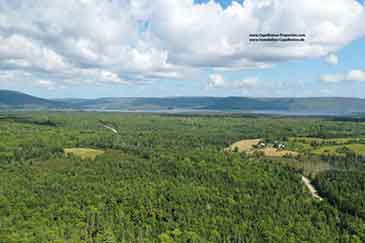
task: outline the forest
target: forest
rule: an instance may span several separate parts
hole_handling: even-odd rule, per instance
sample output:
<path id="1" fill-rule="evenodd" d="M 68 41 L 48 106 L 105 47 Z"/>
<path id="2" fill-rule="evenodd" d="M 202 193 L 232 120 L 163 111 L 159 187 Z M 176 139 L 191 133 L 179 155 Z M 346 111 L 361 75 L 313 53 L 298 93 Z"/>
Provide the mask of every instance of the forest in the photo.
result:
<path id="1" fill-rule="evenodd" d="M 9 243 L 150 243 L 190 243 L 321 242 L 365 242 L 365 124 L 363 119 L 338 119 L 331 117 L 297 117 L 258 115 L 218 114 L 160 114 L 105 112 L 53 112 L 49 111 L 27 112 L 0 112 L 0 242 Z M 266 143 L 280 143 L 294 154 L 276 157 L 257 152 L 245 152 L 227 149 L 231 144 L 246 139 L 260 139 Z M 309 178 L 323 200 L 315 199 L 301 180 L 303 175 Z"/>

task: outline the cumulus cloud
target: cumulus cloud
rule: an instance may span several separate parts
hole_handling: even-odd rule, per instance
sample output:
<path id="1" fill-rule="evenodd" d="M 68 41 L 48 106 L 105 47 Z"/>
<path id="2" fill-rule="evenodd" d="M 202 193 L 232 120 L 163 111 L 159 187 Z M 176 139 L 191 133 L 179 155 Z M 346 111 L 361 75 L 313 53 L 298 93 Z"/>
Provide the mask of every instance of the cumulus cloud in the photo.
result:
<path id="1" fill-rule="evenodd" d="M 194 0 L 117 0 L 113 1 L 85 0 L 26 1 L 22 0 L 1 0 L 0 5 L 0 66 L 1 70 L 28 72 L 30 81 L 49 80 L 65 85 L 75 85 L 95 83 L 105 83 L 118 84 L 151 82 L 163 79 L 167 80 L 176 79 L 183 80 L 200 78 L 201 70 L 206 67 L 218 70 L 229 70 L 233 71 L 250 68 L 267 68 L 279 62 L 311 57 L 327 57 L 328 63 L 335 64 L 339 61 L 332 53 L 364 34 L 365 8 L 355 0 L 245 0 L 243 4 L 234 2 L 225 9 L 213 0 L 203 4 L 194 4 Z M 303 33 L 307 36 L 305 42 L 282 43 L 250 43 L 248 36 L 252 33 Z M 220 86 L 224 85 L 217 75 L 209 78 L 212 86 Z M 247 87 L 253 84 L 253 80 L 246 80 L 240 84 Z M 361 73 L 354 73 L 352 78 L 361 79 Z"/>
<path id="2" fill-rule="evenodd" d="M 361 81 L 365 82 L 365 71 L 361 70 L 353 70 L 348 73 L 346 78 L 348 79 L 346 80 L 357 81 Z"/>
<path id="3" fill-rule="evenodd" d="M 322 82 L 329 83 L 338 83 L 344 81 L 356 81 L 365 82 L 365 70 L 352 70 L 347 73 L 337 74 L 326 74 L 321 76 L 320 79 Z"/>
<path id="4" fill-rule="evenodd" d="M 209 87 L 215 87 L 213 88 L 223 87 L 227 85 L 226 81 L 225 81 L 223 76 L 219 74 L 211 74 L 209 77 L 208 83 L 207 81 Z"/>
<path id="5" fill-rule="evenodd" d="M 294 97 L 313 96 L 313 89 L 307 87 L 312 86 L 311 82 L 307 82 L 300 80 L 267 79 L 263 78 L 259 78 L 254 76 L 250 76 L 239 79 L 229 79 L 224 77 L 224 74 L 219 73 L 215 73 L 210 75 L 210 76 L 206 83 L 210 94 L 220 94 L 225 89 L 229 89 L 232 95 L 241 95 L 251 97 Z M 324 93 L 319 89 L 316 90 L 316 94 L 321 95 Z M 328 88 L 328 86 L 324 86 L 323 88 Z"/>
<path id="6" fill-rule="evenodd" d="M 327 83 L 336 83 L 346 80 L 346 75 L 342 74 L 324 74 L 326 75 L 322 75 L 320 78 L 321 81 Z"/>
<path id="7" fill-rule="evenodd" d="M 232 88 L 249 89 L 255 87 L 257 83 L 257 78 L 255 77 L 250 77 L 245 79 L 239 80 L 225 80 L 225 78 L 220 74 L 215 73 L 210 75 L 208 81 L 207 80 L 208 87 L 215 88 Z"/>
<path id="8" fill-rule="evenodd" d="M 328 55 L 325 59 L 325 62 L 328 64 L 332 65 L 336 65 L 340 62 L 339 61 L 338 57 L 334 54 L 332 54 Z"/>
<path id="9" fill-rule="evenodd" d="M 63 58 L 53 50 L 46 47 L 42 47 L 31 40 L 23 36 L 16 34 L 14 34 L 6 38 L 0 37 L 0 50 L 1 64 L 6 67 L 12 68 L 35 69 L 40 69 L 46 71 L 60 71 L 66 68 L 67 66 L 63 60 Z"/>
<path id="10" fill-rule="evenodd" d="M 237 82 L 237 86 L 243 88 L 252 88 L 256 86 L 257 84 L 257 79 L 253 77 L 249 77 L 251 78 L 244 79 Z"/>
<path id="11" fill-rule="evenodd" d="M 46 89 L 51 90 L 53 90 L 57 88 L 57 84 L 56 84 L 53 82 L 49 80 L 37 80 L 35 83 L 37 87 Z M 61 85 L 60 87 L 62 87 Z"/>
<path id="12" fill-rule="evenodd" d="M 299 0 L 245 0 L 243 5 L 233 2 L 228 8 L 224 9 L 217 3 L 211 1 L 206 4 L 194 5 L 192 0 L 158 0 L 150 2 L 151 14 L 150 18 L 151 24 L 151 31 L 157 36 L 162 45 L 170 51 L 170 61 L 197 66 L 244 68 L 260 67 L 267 64 L 301 58 L 325 56 L 362 35 L 364 33 L 362 21 L 364 10 L 361 4 L 354 0 L 326 0 L 322 1 L 310 0 L 305 1 Z M 289 43 L 265 42 L 249 43 L 249 33 L 294 33 L 307 35 L 306 41 Z"/>
<path id="13" fill-rule="evenodd" d="M 183 68 L 168 62 L 168 53 L 164 49 L 150 45 L 149 37 L 139 30 L 141 24 L 138 19 L 134 16 L 133 7 L 128 1 L 98 1 L 94 0 L 86 1 L 71 0 L 59 1 L 38 1 L 6 0 L 0 2 L 0 68 L 11 70 L 26 70 L 35 75 L 34 79 L 38 78 L 41 73 L 49 76 L 54 80 L 77 79 L 87 78 L 102 82 L 118 83 L 135 82 L 140 81 L 140 76 L 143 80 L 154 79 L 160 73 L 173 78 L 176 73 L 189 73 Z"/>

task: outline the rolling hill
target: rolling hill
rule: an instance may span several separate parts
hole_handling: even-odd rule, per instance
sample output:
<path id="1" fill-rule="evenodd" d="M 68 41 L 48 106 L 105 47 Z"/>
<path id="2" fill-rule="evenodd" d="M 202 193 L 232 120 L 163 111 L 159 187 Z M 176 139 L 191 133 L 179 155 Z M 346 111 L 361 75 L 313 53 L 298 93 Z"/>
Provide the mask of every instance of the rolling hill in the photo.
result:
<path id="1" fill-rule="evenodd" d="M 45 99 L 40 98 L 26 94 L 20 92 L 8 90 L 0 90 L 0 109 L 26 109 L 49 108 L 62 108 L 68 106 L 65 103 L 51 100 Z"/>
<path id="2" fill-rule="evenodd" d="M 237 97 L 177 97 L 155 98 L 140 97 L 136 98 L 109 98 L 87 99 L 61 99 L 55 100 L 43 99 L 19 92 L 6 90 L 0 90 L 0 108 L 11 109 L 50 109 L 48 108 L 57 109 L 99 110 L 162 111 L 166 110 L 175 111 L 181 111 L 185 110 L 192 111 L 214 111 L 237 112 L 279 113 L 292 114 L 348 114 L 365 113 L 365 99 L 355 98 L 328 97 L 298 98 L 259 98 Z"/>

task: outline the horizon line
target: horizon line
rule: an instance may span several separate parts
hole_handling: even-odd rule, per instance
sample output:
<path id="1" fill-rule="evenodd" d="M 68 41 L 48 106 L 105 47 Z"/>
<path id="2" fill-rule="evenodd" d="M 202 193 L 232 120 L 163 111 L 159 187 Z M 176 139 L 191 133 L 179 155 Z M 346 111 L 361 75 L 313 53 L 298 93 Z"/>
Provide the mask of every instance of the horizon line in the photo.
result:
<path id="1" fill-rule="evenodd" d="M 364 101 L 365 97 L 337 96 L 275 96 L 233 96 L 196 96 L 183 95 L 171 96 L 111 96 L 89 97 L 88 98 L 82 97 L 63 97 L 59 98 L 45 97 L 34 95 L 25 91 L 6 89 L 0 89 L 0 91 L 5 91 L 16 92 L 32 96 L 39 98 L 53 100 L 64 100 L 71 99 L 94 100 L 100 99 L 117 98 L 154 98 L 158 99 L 159 98 L 163 99 L 180 98 L 238 98 L 261 99 L 321 99 L 325 98 L 330 99 L 330 98 L 337 99 L 363 99 Z"/>

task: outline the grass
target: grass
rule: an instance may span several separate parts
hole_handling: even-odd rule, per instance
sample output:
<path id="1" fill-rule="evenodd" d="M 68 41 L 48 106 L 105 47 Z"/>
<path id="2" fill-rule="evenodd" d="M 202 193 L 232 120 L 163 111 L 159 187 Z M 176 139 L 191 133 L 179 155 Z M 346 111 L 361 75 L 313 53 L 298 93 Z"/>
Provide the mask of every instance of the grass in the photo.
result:
<path id="1" fill-rule="evenodd" d="M 358 154 L 365 154 L 365 144 L 343 144 L 345 145 L 341 145 L 325 146 L 321 147 L 313 151 L 314 154 L 320 155 L 325 154 L 333 155 L 344 154 L 341 152 L 341 148 L 345 147 L 349 149 Z"/>
<path id="2" fill-rule="evenodd" d="M 263 152 L 265 156 L 272 157 L 282 157 L 290 155 L 293 156 L 297 156 L 298 154 L 297 152 L 286 150 L 280 150 L 272 147 L 269 147 L 262 149 L 256 151 L 261 151 Z"/>
<path id="3" fill-rule="evenodd" d="M 326 139 L 322 138 L 310 137 L 291 137 L 293 138 L 289 138 L 289 140 L 300 140 L 309 143 L 314 141 L 321 142 L 326 142 L 324 141 L 332 142 L 345 143 L 354 139 L 350 138 L 332 138 Z"/>
<path id="4" fill-rule="evenodd" d="M 337 145 L 346 144 L 357 142 L 365 138 L 360 137 L 358 138 L 331 138 L 323 139 L 325 138 L 306 137 L 293 137 L 289 138 L 290 143 L 291 142 L 295 142 L 300 143 L 309 144 L 313 142 L 316 142 L 320 144 L 327 143 L 332 143 Z"/>
<path id="5" fill-rule="evenodd" d="M 262 139 L 245 139 L 247 140 L 242 140 L 237 142 L 233 144 L 229 147 L 230 150 L 234 150 L 236 149 L 240 152 L 247 152 L 253 149 L 253 146 L 258 144 L 261 140 Z"/>
<path id="6" fill-rule="evenodd" d="M 96 157 L 97 156 L 102 154 L 105 152 L 102 150 L 93 149 L 87 148 L 65 148 L 64 151 L 65 154 L 67 155 L 71 154 L 79 157 L 83 159 L 95 159 Z"/>
<path id="7" fill-rule="evenodd" d="M 356 153 L 361 154 L 365 154 L 365 144 L 357 143 L 353 142 L 360 142 L 361 138 L 341 138 L 325 139 L 309 137 L 293 137 L 289 139 L 289 149 L 293 149 L 297 151 L 304 152 L 310 152 L 317 155 L 327 154 L 330 155 L 340 155 L 345 153 L 340 150 L 344 147 Z M 259 149 L 257 149 L 253 146 L 258 144 L 262 139 L 247 139 L 236 142 L 227 149 L 233 151 L 236 149 L 240 152 L 245 152 L 252 153 L 257 151 L 259 152 L 263 152 L 264 155 L 268 157 L 283 157 L 287 155 L 295 156 L 300 153 L 294 151 L 288 150 L 279 150 L 269 146 Z M 312 147 L 310 143 L 318 141 L 319 148 Z"/>

